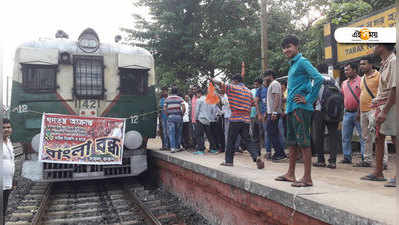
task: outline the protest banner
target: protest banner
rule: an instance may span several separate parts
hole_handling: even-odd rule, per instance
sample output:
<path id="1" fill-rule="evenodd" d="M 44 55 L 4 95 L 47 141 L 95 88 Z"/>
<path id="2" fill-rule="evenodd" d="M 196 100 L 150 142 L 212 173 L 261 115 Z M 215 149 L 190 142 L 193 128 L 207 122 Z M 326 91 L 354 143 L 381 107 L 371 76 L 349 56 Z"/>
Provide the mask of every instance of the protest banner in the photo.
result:
<path id="1" fill-rule="evenodd" d="M 39 161 L 53 163 L 93 164 L 99 165 L 122 164 L 123 148 L 125 128 L 125 120 L 116 118 L 86 117 L 71 115 L 49 114 L 43 113 L 40 138 Z"/>

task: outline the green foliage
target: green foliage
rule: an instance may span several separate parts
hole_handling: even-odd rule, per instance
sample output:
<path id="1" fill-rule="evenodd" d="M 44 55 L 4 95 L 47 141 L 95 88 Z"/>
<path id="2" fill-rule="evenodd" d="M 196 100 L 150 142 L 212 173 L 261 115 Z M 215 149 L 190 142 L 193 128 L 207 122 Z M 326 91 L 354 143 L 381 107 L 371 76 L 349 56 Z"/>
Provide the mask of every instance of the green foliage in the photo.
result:
<path id="1" fill-rule="evenodd" d="M 132 29 L 128 28 L 123 29 L 128 35 L 125 42 L 145 47 L 153 53 L 156 61 L 156 70 L 159 86 L 166 86 L 176 85 L 185 89 L 188 85 L 206 82 L 206 78 L 222 74 L 228 77 L 241 72 L 241 62 L 245 62 L 246 74 L 246 83 L 252 83 L 261 73 L 261 37 L 260 8 L 258 0 L 137 0 L 137 7 L 149 7 L 151 19 L 134 16 L 136 26 Z M 277 72 L 281 76 L 287 76 L 289 64 L 280 47 L 281 40 L 288 34 L 296 34 L 301 40 L 300 51 L 315 65 L 322 63 L 324 49 L 323 24 L 329 21 L 338 26 L 349 22 L 374 10 L 386 7 L 394 2 L 393 0 L 295 0 L 291 1 L 281 0 L 268 0 L 268 66 Z M 311 10 L 319 10 L 324 18 L 313 23 L 317 18 L 311 18 Z M 309 18 L 310 22 L 304 22 L 303 17 Z"/>
<path id="2" fill-rule="evenodd" d="M 372 7 L 374 11 L 377 10 L 382 9 L 384 8 L 392 5 L 395 4 L 395 0 L 363 0 L 363 2 L 365 2 L 372 6 Z"/>
<path id="3" fill-rule="evenodd" d="M 372 6 L 374 10 L 378 10 L 392 5 L 395 4 L 395 0 L 365 0 L 365 2 L 369 3 L 371 6 L 372 4 Z"/>
<path id="4" fill-rule="evenodd" d="M 302 38 L 302 43 L 303 43 L 301 48 L 302 54 L 310 60 L 315 66 L 324 62 L 324 43 L 323 26 L 326 22 L 326 20 L 324 19 L 319 21 L 313 26 L 305 32 Z"/>
<path id="5" fill-rule="evenodd" d="M 340 3 L 332 3 L 331 8 L 328 13 L 328 19 L 331 20 L 332 24 L 338 25 L 343 25 L 352 21 L 353 19 L 366 15 L 372 11 L 372 6 L 369 4 L 361 0 L 354 0 L 356 1 L 351 1 Z"/>

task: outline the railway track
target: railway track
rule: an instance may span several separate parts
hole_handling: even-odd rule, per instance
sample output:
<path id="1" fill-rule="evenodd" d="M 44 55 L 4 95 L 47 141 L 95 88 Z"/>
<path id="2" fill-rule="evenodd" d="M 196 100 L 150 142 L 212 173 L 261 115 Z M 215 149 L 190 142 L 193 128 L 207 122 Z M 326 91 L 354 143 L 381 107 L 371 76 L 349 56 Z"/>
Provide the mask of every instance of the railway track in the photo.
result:
<path id="1" fill-rule="evenodd" d="M 15 158 L 19 158 L 24 155 L 23 148 L 23 147 L 20 143 L 16 143 L 13 147 L 14 147 L 14 156 Z"/>
<path id="2" fill-rule="evenodd" d="M 119 179 L 92 181 L 53 183 L 51 184 L 43 183 L 37 183 L 33 185 L 28 196 L 27 194 L 5 225 L 36 225 L 41 224 L 45 225 L 78 224 L 87 225 L 94 224 L 98 225 L 102 224 L 123 225 L 157 225 L 166 224 L 183 225 L 183 223 L 174 212 L 176 202 L 168 202 L 155 190 L 148 189 L 136 182 L 132 182 L 131 179 Z"/>

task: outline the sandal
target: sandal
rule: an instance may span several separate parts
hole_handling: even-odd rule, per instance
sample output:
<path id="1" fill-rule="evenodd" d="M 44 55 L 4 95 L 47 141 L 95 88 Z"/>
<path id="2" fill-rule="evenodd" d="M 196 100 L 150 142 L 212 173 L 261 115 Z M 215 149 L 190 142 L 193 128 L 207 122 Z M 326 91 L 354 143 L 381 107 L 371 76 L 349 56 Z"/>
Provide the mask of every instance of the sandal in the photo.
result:
<path id="1" fill-rule="evenodd" d="M 275 177 L 275 181 L 292 182 L 296 182 L 293 180 L 291 180 L 284 176 L 280 176 L 276 178 Z"/>
<path id="2" fill-rule="evenodd" d="M 393 178 L 389 180 L 390 181 L 383 186 L 385 187 L 396 187 L 396 180 L 397 179 Z"/>
<path id="3" fill-rule="evenodd" d="M 327 166 L 327 168 L 334 169 L 336 169 L 336 163 L 329 163 Z"/>
<path id="4" fill-rule="evenodd" d="M 298 182 L 295 182 L 290 185 L 293 187 L 311 187 L 314 185 L 311 183 L 306 183 L 302 181 Z"/>
<path id="5" fill-rule="evenodd" d="M 224 162 L 219 165 L 224 166 L 233 167 L 233 163 L 228 163 Z"/>
<path id="6" fill-rule="evenodd" d="M 260 157 L 259 156 L 256 160 L 256 164 L 258 169 L 263 169 L 265 165 L 264 164 L 264 163 Z"/>
<path id="7" fill-rule="evenodd" d="M 326 163 L 322 162 L 316 162 L 312 164 L 314 165 L 312 166 L 317 167 L 326 167 Z"/>
<path id="8" fill-rule="evenodd" d="M 353 165 L 353 167 L 371 167 L 371 163 L 365 161 L 361 161 Z"/>
<path id="9" fill-rule="evenodd" d="M 384 181 L 388 180 L 383 177 L 378 177 L 373 174 L 368 174 L 370 175 L 367 175 L 363 177 L 359 178 L 362 180 L 377 181 Z"/>

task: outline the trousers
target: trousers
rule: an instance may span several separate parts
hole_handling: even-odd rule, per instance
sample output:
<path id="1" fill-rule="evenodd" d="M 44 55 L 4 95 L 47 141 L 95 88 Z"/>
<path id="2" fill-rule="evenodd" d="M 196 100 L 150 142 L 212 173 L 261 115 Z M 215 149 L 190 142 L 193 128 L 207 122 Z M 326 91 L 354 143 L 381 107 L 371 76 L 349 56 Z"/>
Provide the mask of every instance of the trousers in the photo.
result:
<path id="1" fill-rule="evenodd" d="M 228 163 L 233 163 L 234 153 L 235 143 L 238 136 L 239 135 L 241 136 L 241 140 L 247 142 L 245 143 L 250 143 L 250 137 L 249 132 L 250 124 L 242 122 L 234 122 L 230 121 L 229 131 L 228 132 L 228 136 L 227 147 L 225 155 L 225 162 Z M 257 148 L 249 148 L 246 150 L 248 150 L 253 160 L 257 160 L 256 159 L 260 154 L 259 150 L 254 150 Z"/>
<path id="2" fill-rule="evenodd" d="M 339 140 L 338 131 L 338 126 L 339 122 L 327 122 L 324 118 L 324 113 L 320 111 L 314 110 L 312 117 L 312 126 L 311 130 L 312 144 L 312 152 L 316 153 L 318 158 L 318 162 L 325 162 L 324 151 L 324 142 L 325 126 L 328 130 L 328 145 L 330 154 L 329 163 L 336 163 L 336 159 L 338 147 Z"/>

